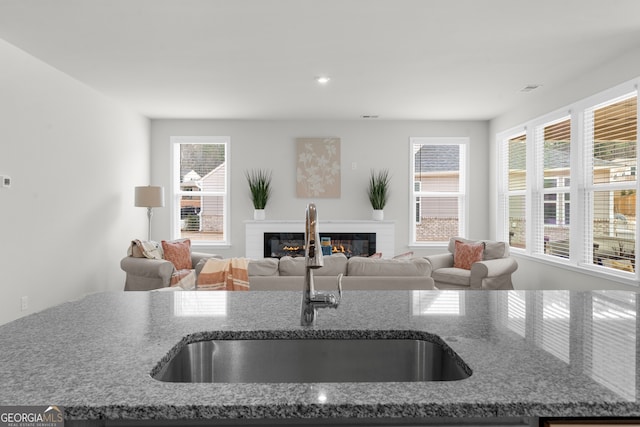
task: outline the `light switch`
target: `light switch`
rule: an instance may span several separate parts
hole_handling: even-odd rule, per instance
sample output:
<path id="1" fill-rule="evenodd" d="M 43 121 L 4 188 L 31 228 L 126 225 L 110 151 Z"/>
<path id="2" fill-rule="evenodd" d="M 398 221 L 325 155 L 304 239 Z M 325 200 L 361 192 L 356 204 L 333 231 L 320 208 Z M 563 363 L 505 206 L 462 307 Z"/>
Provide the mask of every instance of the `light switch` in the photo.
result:
<path id="1" fill-rule="evenodd" d="M 7 176 L 1 176 L 1 186 L 7 188 L 11 186 L 11 177 Z"/>

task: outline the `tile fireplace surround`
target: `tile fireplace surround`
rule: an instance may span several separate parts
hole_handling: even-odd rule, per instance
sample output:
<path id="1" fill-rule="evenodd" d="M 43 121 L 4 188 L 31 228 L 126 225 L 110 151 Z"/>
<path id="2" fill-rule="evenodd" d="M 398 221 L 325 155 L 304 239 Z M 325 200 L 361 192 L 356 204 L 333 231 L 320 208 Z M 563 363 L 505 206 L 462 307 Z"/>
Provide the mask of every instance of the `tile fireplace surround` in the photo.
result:
<path id="1" fill-rule="evenodd" d="M 319 231 L 322 233 L 376 233 L 376 252 L 381 252 L 384 258 L 389 258 L 393 257 L 395 250 L 395 221 L 367 221 L 345 220 L 328 220 L 319 222 Z M 259 259 L 264 257 L 264 233 L 304 233 L 304 220 L 273 220 L 255 221 L 250 220 L 245 221 L 246 251 L 246 258 Z"/>

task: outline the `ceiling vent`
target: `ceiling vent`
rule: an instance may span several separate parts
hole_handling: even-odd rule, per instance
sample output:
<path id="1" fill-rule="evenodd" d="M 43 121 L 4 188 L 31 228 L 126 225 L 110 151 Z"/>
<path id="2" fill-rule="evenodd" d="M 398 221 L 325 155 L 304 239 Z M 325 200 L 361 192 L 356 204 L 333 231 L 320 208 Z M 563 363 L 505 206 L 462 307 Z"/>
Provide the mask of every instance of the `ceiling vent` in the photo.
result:
<path id="1" fill-rule="evenodd" d="M 361 118 L 364 119 L 376 119 L 380 117 L 377 115 L 361 115 Z"/>
<path id="2" fill-rule="evenodd" d="M 543 85 L 537 84 L 529 84 L 520 90 L 520 92 L 530 92 L 542 86 Z"/>

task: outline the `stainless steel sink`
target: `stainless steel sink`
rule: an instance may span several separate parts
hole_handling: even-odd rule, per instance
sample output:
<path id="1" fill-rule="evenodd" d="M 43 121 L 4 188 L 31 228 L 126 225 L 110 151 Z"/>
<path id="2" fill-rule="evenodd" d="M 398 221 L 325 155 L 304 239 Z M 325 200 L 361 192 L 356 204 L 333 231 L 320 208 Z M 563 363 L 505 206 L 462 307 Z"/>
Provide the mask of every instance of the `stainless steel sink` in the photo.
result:
<path id="1" fill-rule="evenodd" d="M 418 339 L 251 339 L 233 340 L 208 340 L 187 344 L 152 376 L 158 380 L 168 382 L 263 383 L 360 382 L 390 382 L 447 381 L 464 379 L 471 375 L 471 371 L 456 354 L 435 343 Z"/>

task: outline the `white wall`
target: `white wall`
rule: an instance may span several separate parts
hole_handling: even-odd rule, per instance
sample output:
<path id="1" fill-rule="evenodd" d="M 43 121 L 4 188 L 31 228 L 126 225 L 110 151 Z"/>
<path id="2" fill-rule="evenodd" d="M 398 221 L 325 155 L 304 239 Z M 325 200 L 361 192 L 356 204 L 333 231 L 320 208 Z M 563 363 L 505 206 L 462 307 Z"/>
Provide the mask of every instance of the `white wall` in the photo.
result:
<path id="1" fill-rule="evenodd" d="M 592 70 L 587 70 L 561 87 L 547 88 L 543 86 L 539 89 L 526 95 L 521 103 L 510 111 L 492 120 L 490 124 L 491 154 L 489 158 L 491 163 L 491 170 L 496 172 L 496 134 L 522 124 L 527 121 L 570 105 L 570 104 L 598 93 L 640 76 L 640 47 L 622 56 L 611 60 Z M 612 289 L 637 290 L 637 286 L 632 286 L 611 280 L 561 268 L 525 257 L 518 258 L 519 268 L 512 278 L 519 289 L 565 289 L 569 290 Z M 496 178 L 494 173 L 491 173 L 491 190 L 490 218 L 496 218 Z M 496 236 L 496 223 L 493 219 L 490 224 L 491 235 Z"/>
<path id="2" fill-rule="evenodd" d="M 473 238 L 488 238 L 488 196 L 489 170 L 487 122 L 425 121 L 319 121 L 181 120 L 151 120 L 152 182 L 170 189 L 170 136 L 231 136 L 231 235 L 232 247 L 228 249 L 210 248 L 205 250 L 227 256 L 245 256 L 245 220 L 253 219 L 253 211 L 244 174 L 246 170 L 256 168 L 270 168 L 273 172 L 274 194 L 266 209 L 267 219 L 303 219 L 306 205 L 311 199 L 296 199 L 296 155 L 295 139 L 299 137 L 341 137 L 341 197 L 337 199 L 315 199 L 320 219 L 371 220 L 371 207 L 365 192 L 371 169 L 389 168 L 392 178 L 391 198 L 385 210 L 385 220 L 396 220 L 396 253 L 406 252 L 409 238 L 409 182 L 410 176 L 409 138 L 415 136 L 461 136 L 470 138 L 470 211 L 469 236 Z M 169 238 L 170 210 L 166 208 L 155 210 L 152 237 L 157 240 Z M 413 249 L 417 254 L 435 252 Z M 352 170 L 354 161 L 358 169 Z"/>
<path id="3" fill-rule="evenodd" d="M 0 188 L 0 324 L 48 307 L 98 291 L 124 289 L 124 275 L 119 266 L 120 259 L 125 255 L 128 241 L 146 230 L 146 216 L 144 210 L 133 207 L 133 186 L 149 184 L 149 120 L 117 105 L 113 101 L 7 43 L 0 40 L 0 175 L 10 175 L 13 180 L 12 188 Z M 21 296 L 27 296 L 29 309 L 21 311 Z"/>

